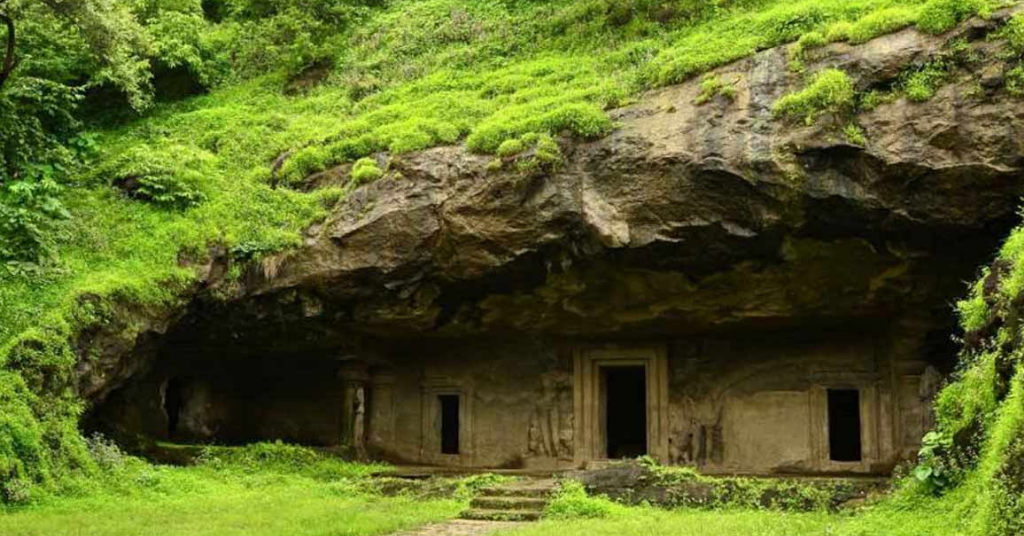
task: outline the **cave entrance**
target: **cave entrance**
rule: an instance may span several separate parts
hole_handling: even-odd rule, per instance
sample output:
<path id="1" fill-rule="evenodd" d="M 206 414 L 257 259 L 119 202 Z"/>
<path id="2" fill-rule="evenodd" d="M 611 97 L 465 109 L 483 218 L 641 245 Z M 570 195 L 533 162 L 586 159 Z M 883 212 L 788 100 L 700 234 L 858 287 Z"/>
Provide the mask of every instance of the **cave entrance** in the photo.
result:
<path id="1" fill-rule="evenodd" d="M 607 453 L 608 459 L 633 458 L 647 454 L 647 403 L 646 368 L 642 366 L 608 366 L 600 368 L 604 389 L 604 398 L 603 402 L 605 417 L 604 421 Z"/>
<path id="2" fill-rule="evenodd" d="M 167 419 L 167 437 L 172 440 L 178 431 L 181 413 L 184 402 L 182 381 L 178 378 L 172 378 L 166 383 L 164 394 L 164 409 Z"/>
<path id="3" fill-rule="evenodd" d="M 840 462 L 858 462 L 862 460 L 860 401 L 859 391 L 855 389 L 829 389 L 827 394 L 828 402 L 828 427 L 830 460 Z"/>
<path id="4" fill-rule="evenodd" d="M 446 454 L 455 455 L 459 454 L 460 448 L 460 436 L 459 432 L 460 420 L 460 397 L 457 395 L 439 395 L 438 399 L 441 411 L 441 453 Z"/>

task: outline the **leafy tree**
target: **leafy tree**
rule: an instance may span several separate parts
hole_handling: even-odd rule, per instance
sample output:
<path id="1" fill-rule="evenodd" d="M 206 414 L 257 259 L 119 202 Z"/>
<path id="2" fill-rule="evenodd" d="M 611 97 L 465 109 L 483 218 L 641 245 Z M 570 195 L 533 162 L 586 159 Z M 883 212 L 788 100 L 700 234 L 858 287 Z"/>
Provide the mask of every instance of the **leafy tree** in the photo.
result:
<path id="1" fill-rule="evenodd" d="M 6 34 L 7 32 L 5 51 L 3 62 L 0 66 L 0 88 L 1 90 L 12 73 L 15 67 L 16 30 L 12 18 L 4 12 L 0 12 L 0 22 L 4 23 Z"/>

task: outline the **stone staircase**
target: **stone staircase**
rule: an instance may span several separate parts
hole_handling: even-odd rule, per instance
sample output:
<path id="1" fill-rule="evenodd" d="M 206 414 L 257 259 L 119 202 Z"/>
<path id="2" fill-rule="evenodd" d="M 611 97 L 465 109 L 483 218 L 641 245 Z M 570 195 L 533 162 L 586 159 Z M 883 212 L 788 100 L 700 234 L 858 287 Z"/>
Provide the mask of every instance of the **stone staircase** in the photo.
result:
<path id="1" fill-rule="evenodd" d="M 461 514 L 461 519 L 496 521 L 536 521 L 540 518 L 556 486 L 554 479 L 528 480 L 505 485 L 484 488 L 477 497 L 471 501 L 470 508 Z"/>

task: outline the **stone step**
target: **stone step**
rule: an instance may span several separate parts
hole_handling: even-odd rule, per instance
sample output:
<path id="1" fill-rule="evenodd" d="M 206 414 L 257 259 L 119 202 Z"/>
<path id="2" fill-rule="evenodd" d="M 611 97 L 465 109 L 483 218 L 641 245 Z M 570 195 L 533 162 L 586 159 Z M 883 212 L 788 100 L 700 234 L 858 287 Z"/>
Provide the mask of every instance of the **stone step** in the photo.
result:
<path id="1" fill-rule="evenodd" d="M 485 521 L 536 521 L 540 519 L 542 512 L 538 511 L 508 510 L 498 510 L 490 509 L 472 508 L 459 515 L 463 519 Z"/>
<path id="2" fill-rule="evenodd" d="M 471 508 L 487 510 L 504 510 L 527 511 L 543 511 L 548 502 L 546 498 L 529 497 L 489 496 L 478 496 L 472 500 L 470 504 Z"/>
<path id="3" fill-rule="evenodd" d="M 486 497 L 513 497 L 536 498 L 549 498 L 554 490 L 554 486 L 504 486 L 500 487 L 488 487 L 480 490 L 479 496 Z"/>

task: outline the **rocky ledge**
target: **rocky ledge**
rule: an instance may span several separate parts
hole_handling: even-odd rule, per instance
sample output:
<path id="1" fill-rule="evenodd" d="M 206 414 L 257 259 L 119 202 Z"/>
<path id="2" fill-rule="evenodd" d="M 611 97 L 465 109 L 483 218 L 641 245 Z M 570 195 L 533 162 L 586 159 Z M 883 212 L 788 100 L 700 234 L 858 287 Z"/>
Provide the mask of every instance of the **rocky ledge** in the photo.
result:
<path id="1" fill-rule="evenodd" d="M 794 326 L 812 329 L 853 322 L 896 324 L 945 341 L 952 326 L 951 304 L 1015 222 L 1024 184 L 1024 102 L 1008 94 L 1002 82 L 1004 44 L 987 36 L 1010 16 L 1006 11 L 971 21 L 947 35 L 931 36 L 909 29 L 859 45 L 833 44 L 807 53 L 805 73 L 789 69 L 791 46 L 772 49 L 714 71 L 735 88 L 735 97 L 718 96 L 699 106 L 699 79 L 646 94 L 636 104 L 612 112 L 618 128 L 610 135 L 594 142 L 561 141 L 562 163 L 524 171 L 513 156 L 500 164 L 456 146 L 378 158 L 388 170 L 382 179 L 354 190 L 333 208 L 327 220 L 307 230 L 305 246 L 249 267 L 240 280 L 224 278 L 229 256 L 216 250 L 192 292 L 176 310 L 131 311 L 137 320 L 83 334 L 79 347 L 90 351 L 79 368 L 81 391 L 88 399 L 100 397 L 139 369 L 159 341 L 191 341 L 239 352 L 330 352 L 368 338 L 437 337 L 528 332 L 544 336 L 593 338 Z M 773 103 L 806 84 L 807 74 L 832 66 L 849 73 L 858 92 L 892 92 L 905 72 L 948 53 L 954 41 L 962 53 L 947 82 L 927 102 L 913 103 L 898 95 L 851 117 L 822 116 L 812 126 L 773 117 Z M 349 169 L 342 167 L 308 178 L 307 188 L 346 182 Z M 865 134 L 852 142 L 843 131 L 853 121 Z"/>

